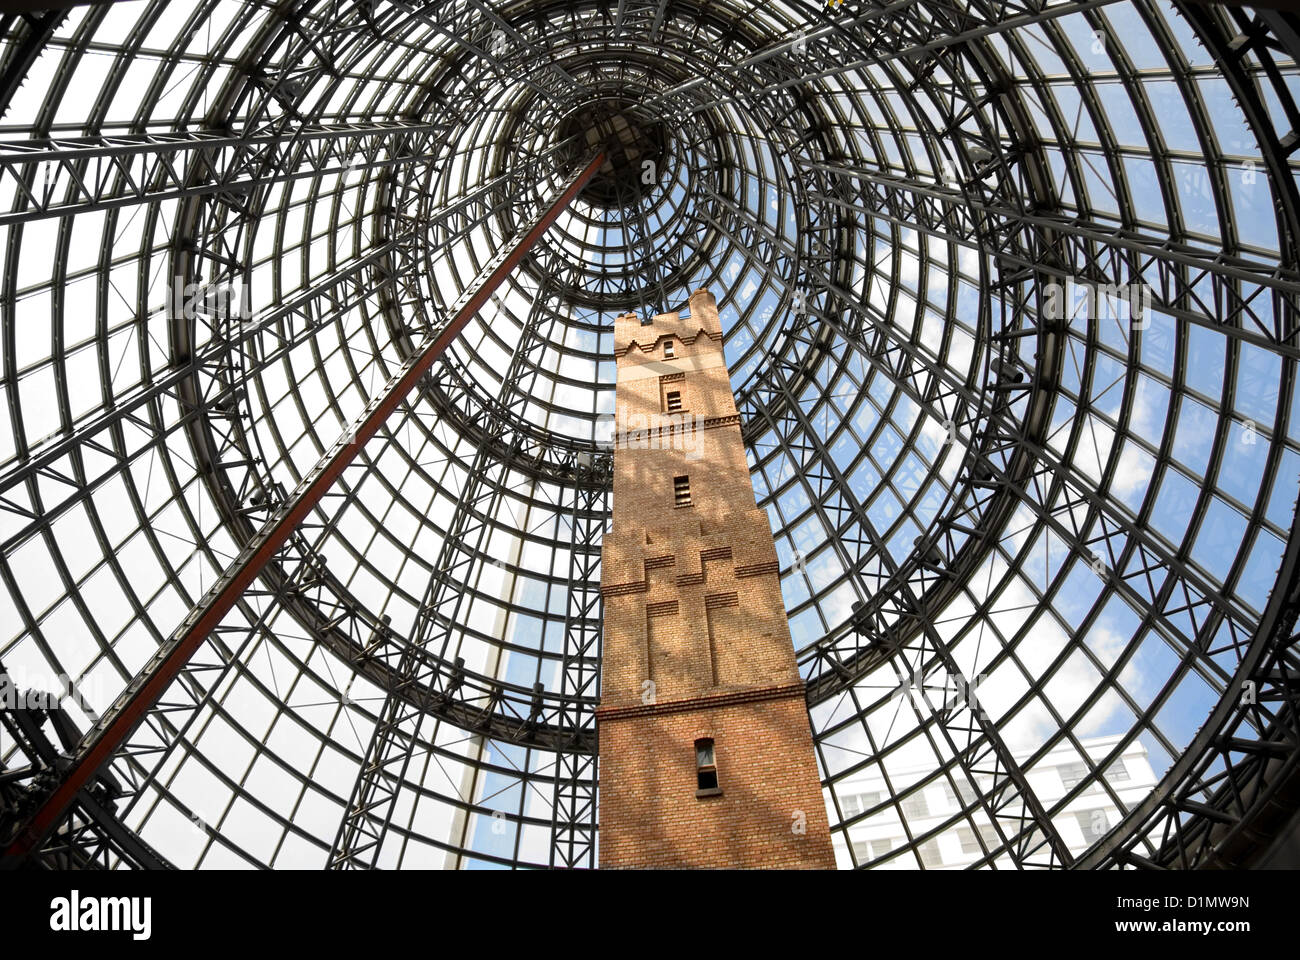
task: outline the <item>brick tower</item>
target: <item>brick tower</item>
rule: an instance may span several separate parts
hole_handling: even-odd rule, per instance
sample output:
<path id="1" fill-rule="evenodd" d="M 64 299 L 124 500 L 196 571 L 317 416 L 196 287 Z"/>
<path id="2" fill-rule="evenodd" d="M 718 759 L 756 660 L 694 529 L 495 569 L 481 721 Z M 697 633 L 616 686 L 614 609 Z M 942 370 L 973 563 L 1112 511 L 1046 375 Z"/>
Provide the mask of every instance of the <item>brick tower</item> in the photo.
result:
<path id="1" fill-rule="evenodd" d="M 604 643 L 601 705 L 598 710 L 600 771 L 600 864 L 609 867 L 835 867 L 801 680 L 798 674 L 779 584 L 778 564 L 768 519 L 756 506 L 725 361 L 717 303 L 704 289 L 690 297 L 690 315 L 664 314 L 643 325 L 632 313 L 616 319 L 615 350 L 618 366 L 612 526 L 603 546 Z"/>

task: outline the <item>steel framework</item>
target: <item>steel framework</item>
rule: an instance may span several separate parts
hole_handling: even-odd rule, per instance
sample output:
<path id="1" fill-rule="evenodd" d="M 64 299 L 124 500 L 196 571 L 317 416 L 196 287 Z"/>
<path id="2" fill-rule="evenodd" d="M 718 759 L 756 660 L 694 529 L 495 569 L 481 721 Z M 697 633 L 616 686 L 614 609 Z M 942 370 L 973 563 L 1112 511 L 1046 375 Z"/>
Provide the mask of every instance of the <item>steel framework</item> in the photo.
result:
<path id="1" fill-rule="evenodd" d="M 537 211 L 525 229 L 484 266 L 477 278 L 464 290 L 445 322 L 407 360 L 287 498 L 272 511 L 260 529 L 169 638 L 71 753 L 71 762 L 56 771 L 56 783 L 10 840 L 3 857 L 10 862 L 34 855 L 83 791 L 119 750 L 143 749 L 129 740 L 151 710 L 175 711 L 176 704 L 160 699 L 210 635 L 221 629 L 223 620 L 269 563 L 283 560 L 281 550 L 322 498 L 333 495 L 333 488 L 356 454 L 379 430 L 530 247 L 534 245 L 598 169 L 605 155 L 599 154 L 577 167 L 564 181 L 553 200 Z M 401 681 L 391 700 L 399 700 L 418 677 L 413 676 L 418 649 L 398 666 Z M 359 789 L 349 810 L 370 814 L 374 805 L 372 791 Z M 362 770 L 381 769 L 392 762 L 369 757 Z M 435 619 L 440 611 L 431 603 L 429 617 Z M 151 737 L 145 749 L 158 749 Z M 415 709 L 422 714 L 425 706 L 422 700 Z M 409 746 L 401 763 L 409 762 Z"/>

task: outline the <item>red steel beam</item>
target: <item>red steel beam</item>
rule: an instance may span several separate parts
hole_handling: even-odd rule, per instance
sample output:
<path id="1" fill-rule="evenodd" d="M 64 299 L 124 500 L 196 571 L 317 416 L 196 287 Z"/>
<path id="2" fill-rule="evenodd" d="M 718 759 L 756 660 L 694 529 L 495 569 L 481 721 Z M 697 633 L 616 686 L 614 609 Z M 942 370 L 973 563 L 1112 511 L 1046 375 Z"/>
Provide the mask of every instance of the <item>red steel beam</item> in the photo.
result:
<path id="1" fill-rule="evenodd" d="M 301 483 L 289 503 L 260 530 L 115 703 L 83 739 L 56 787 L 42 802 L 0 858 L 7 867 L 15 866 L 41 845 L 83 789 L 139 725 L 154 704 L 269 561 L 374 434 L 500 284 L 600 168 L 606 157 L 601 152 L 568 179 L 558 196 L 511 245 L 496 256 L 465 291 L 444 328 L 405 364 L 368 406 L 352 429 L 344 433 Z"/>

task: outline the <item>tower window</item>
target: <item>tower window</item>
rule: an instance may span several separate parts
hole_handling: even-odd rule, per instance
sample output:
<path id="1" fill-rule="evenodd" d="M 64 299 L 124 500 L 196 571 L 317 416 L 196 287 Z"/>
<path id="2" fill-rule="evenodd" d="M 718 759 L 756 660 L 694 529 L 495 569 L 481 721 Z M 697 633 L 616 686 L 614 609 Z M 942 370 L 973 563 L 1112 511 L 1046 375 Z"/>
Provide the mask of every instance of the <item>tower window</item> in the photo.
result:
<path id="1" fill-rule="evenodd" d="M 680 391 L 668 391 L 666 395 L 666 404 L 668 412 L 680 412 L 682 408 L 681 396 Z"/>
<path id="2" fill-rule="evenodd" d="M 714 748 L 714 740 L 710 738 L 704 738 L 694 741 L 697 770 L 697 796 L 717 794 L 721 792 L 717 772 Z"/>
<path id="3" fill-rule="evenodd" d="M 664 345 L 664 358 L 673 358 L 675 354 L 674 342 L 671 340 L 667 340 Z"/>
<path id="4" fill-rule="evenodd" d="M 689 480 L 689 476 L 675 476 L 673 481 L 674 491 L 675 506 L 679 507 L 692 505 Z"/>

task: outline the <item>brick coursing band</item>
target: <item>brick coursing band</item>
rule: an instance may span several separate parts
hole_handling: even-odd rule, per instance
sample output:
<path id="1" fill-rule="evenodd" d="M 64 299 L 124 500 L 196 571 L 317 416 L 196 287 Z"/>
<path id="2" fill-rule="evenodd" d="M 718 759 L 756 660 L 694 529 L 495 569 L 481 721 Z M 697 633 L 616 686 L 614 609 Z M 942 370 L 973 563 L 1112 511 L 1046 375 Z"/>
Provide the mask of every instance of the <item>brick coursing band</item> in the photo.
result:
<path id="1" fill-rule="evenodd" d="M 677 600 L 670 600 L 646 605 L 646 612 L 648 616 L 657 616 L 674 615 L 678 613 L 679 609 L 679 604 Z"/>
<path id="2" fill-rule="evenodd" d="M 739 601 L 738 594 L 734 592 L 710 595 L 705 597 L 705 605 L 706 609 L 715 609 L 739 606 Z"/>
<path id="3" fill-rule="evenodd" d="M 615 449 L 631 448 L 633 444 L 648 443 L 665 435 L 671 437 L 679 434 L 683 436 L 695 433 L 696 427 L 696 420 L 687 421 L 684 414 L 666 414 L 670 416 L 683 416 L 682 422 L 652 427 L 638 428 L 630 430 L 615 431 L 611 437 Z M 739 423 L 739 414 L 704 418 L 698 429 L 709 430 Z"/>
<path id="4" fill-rule="evenodd" d="M 639 593 L 648 592 L 649 585 L 647 579 L 619 584 L 601 586 L 601 594 L 603 598 Z"/>
<path id="5" fill-rule="evenodd" d="M 792 698 L 805 696 L 806 684 L 802 680 L 797 683 L 763 688 L 749 688 L 738 691 L 684 699 L 661 703 L 597 707 L 595 714 L 598 722 L 607 722 L 630 718 L 683 712 L 713 707 Z"/>

